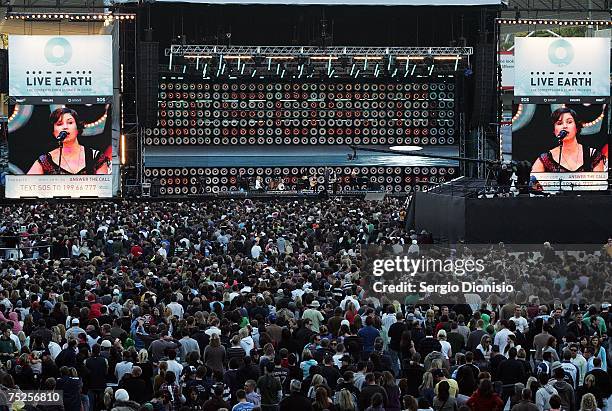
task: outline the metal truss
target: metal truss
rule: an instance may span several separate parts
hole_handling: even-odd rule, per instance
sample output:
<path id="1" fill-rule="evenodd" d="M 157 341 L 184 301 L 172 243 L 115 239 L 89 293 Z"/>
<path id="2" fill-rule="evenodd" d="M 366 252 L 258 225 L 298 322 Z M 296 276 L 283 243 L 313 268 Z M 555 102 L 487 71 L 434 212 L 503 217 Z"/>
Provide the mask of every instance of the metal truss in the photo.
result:
<path id="1" fill-rule="evenodd" d="M 511 10 L 533 12 L 609 12 L 611 7 L 610 0 L 527 0 L 511 0 L 508 5 L 508 9 Z"/>
<path id="2" fill-rule="evenodd" d="M 165 55 L 184 56 L 207 56 L 217 54 L 227 55 L 272 56 L 332 57 L 371 56 L 383 56 L 387 55 L 402 56 L 469 56 L 473 54 L 473 47 L 332 47 L 324 48 L 308 46 L 229 46 L 203 45 L 171 45 L 169 49 L 165 49 Z"/>

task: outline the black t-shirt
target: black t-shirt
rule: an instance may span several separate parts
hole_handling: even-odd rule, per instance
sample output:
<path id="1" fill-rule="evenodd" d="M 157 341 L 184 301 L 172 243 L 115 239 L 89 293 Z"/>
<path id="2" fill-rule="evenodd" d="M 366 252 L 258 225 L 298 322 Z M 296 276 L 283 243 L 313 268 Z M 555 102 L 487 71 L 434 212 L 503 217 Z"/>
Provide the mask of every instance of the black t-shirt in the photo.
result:
<path id="1" fill-rule="evenodd" d="M 388 331 L 388 335 L 390 339 L 389 348 L 395 351 L 400 351 L 400 343 L 403 332 L 407 329 L 406 324 L 402 322 L 397 322 L 392 324 Z"/>

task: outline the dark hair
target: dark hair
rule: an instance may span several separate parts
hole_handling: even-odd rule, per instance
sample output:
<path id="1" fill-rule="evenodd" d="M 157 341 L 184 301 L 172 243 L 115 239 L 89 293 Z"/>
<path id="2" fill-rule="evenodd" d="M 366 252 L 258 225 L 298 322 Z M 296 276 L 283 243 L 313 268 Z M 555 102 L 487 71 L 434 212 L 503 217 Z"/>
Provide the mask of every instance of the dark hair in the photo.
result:
<path id="1" fill-rule="evenodd" d="M 563 107 L 556 110 L 551 113 L 551 123 L 554 129 L 555 123 L 566 113 L 570 114 L 573 118 L 575 122 L 577 131 L 576 134 L 577 137 L 580 136 L 581 131 L 583 126 L 582 122 L 577 115 L 575 111 L 567 107 Z"/>
<path id="2" fill-rule="evenodd" d="M 60 120 L 64 114 L 70 114 L 75 120 L 78 132 L 80 137 L 82 134 L 84 127 L 84 123 L 80 121 L 79 115 L 75 110 L 65 107 L 59 108 L 53 111 L 50 115 L 49 120 L 51 128 L 51 132 L 52 136 L 55 123 Z"/>
<path id="3" fill-rule="evenodd" d="M 381 393 L 376 393 L 372 396 L 371 401 L 371 406 L 374 407 L 380 407 L 383 403 L 384 398 L 383 397 Z"/>
<path id="4" fill-rule="evenodd" d="M 438 400 L 441 401 L 447 401 L 450 395 L 450 386 L 448 382 L 446 381 L 441 381 L 438 385 Z"/>
<path id="5" fill-rule="evenodd" d="M 485 379 L 481 381 L 478 389 L 481 395 L 486 398 L 490 398 L 494 393 L 492 384 L 490 380 L 486 379 Z"/>
<path id="6" fill-rule="evenodd" d="M 555 394 L 550 397 L 549 402 L 551 408 L 556 409 L 561 407 L 561 397 L 558 395 Z"/>

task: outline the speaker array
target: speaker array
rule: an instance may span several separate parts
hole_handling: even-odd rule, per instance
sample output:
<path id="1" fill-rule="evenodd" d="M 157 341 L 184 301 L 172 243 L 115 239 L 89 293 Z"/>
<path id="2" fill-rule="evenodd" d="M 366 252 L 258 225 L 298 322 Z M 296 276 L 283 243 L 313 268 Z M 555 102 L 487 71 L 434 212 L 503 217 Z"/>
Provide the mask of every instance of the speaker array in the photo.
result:
<path id="1" fill-rule="evenodd" d="M 159 85 L 157 127 L 145 128 L 145 145 L 248 145 L 371 144 L 397 145 L 406 144 L 428 145 L 433 144 L 455 144 L 457 127 L 455 84 L 441 81 L 413 83 L 210 83 L 163 80 Z"/>
<path id="2" fill-rule="evenodd" d="M 454 178 L 458 171 L 457 167 L 394 167 L 370 166 L 354 167 L 344 166 L 342 167 L 219 167 L 199 168 L 195 167 L 181 168 L 145 168 L 145 177 L 159 188 L 159 195 L 194 195 L 209 194 L 232 191 L 238 191 L 240 183 L 237 176 L 241 175 L 251 178 L 261 176 L 267 185 L 274 180 L 282 179 L 286 190 L 295 191 L 300 189 L 300 182 L 303 176 L 317 176 L 318 184 L 315 189 L 319 191 L 323 190 L 326 172 L 332 169 L 336 174 L 338 182 L 338 192 L 345 192 L 381 189 L 393 194 L 408 194 L 415 191 L 421 191 L 429 187 L 429 183 L 442 183 Z M 350 176 L 355 172 L 359 180 Z"/>

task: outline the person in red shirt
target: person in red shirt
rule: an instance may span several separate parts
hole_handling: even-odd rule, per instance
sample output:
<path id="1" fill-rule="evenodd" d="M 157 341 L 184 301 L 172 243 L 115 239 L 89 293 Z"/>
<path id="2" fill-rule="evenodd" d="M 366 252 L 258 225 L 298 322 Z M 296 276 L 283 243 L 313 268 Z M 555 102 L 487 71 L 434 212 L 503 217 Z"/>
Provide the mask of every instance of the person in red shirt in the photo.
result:
<path id="1" fill-rule="evenodd" d="M 136 244 L 132 246 L 130 252 L 134 260 L 138 260 L 142 255 L 143 253 L 143 249 L 140 244 Z"/>
<path id="2" fill-rule="evenodd" d="M 92 319 L 97 318 L 101 316 L 101 310 L 102 304 L 96 301 L 96 297 L 93 293 L 88 295 L 88 301 L 90 304 L 89 318 L 87 319 Z"/>
<path id="3" fill-rule="evenodd" d="M 504 408 L 504 403 L 499 395 L 493 391 L 493 386 L 490 380 L 484 378 L 481 382 L 479 387 L 469 399 L 466 404 L 469 406 L 472 411 L 500 411 Z"/>

